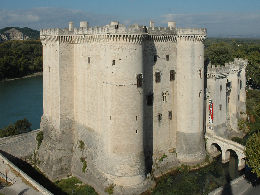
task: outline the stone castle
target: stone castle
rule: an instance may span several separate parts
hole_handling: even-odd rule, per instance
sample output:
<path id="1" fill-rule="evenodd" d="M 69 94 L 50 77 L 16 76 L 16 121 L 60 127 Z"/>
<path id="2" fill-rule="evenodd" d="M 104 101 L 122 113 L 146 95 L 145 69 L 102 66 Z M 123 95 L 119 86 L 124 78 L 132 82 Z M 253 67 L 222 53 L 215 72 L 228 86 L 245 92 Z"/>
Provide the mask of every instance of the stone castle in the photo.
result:
<path id="1" fill-rule="evenodd" d="M 154 27 L 154 22 L 150 21 L 150 27 L 133 24 L 128 28 L 117 21 L 103 27 L 89 27 L 89 22 L 81 22 L 79 28 L 73 28 L 73 22 L 69 22 L 69 29 L 42 29 L 40 35 L 43 47 L 43 103 L 44 111 L 41 123 L 41 129 L 44 133 L 44 139 L 39 151 L 40 168 L 53 180 L 64 177 L 68 174 L 73 174 L 102 192 L 107 186 L 115 185 L 114 192 L 120 194 L 139 194 L 153 185 L 150 174 L 159 175 L 169 171 L 172 166 L 179 164 L 199 164 L 204 162 L 206 156 L 205 139 L 205 131 L 213 132 L 219 136 L 225 137 L 227 128 L 237 130 L 237 121 L 240 116 L 240 112 L 245 111 L 245 69 L 247 62 L 242 59 L 235 59 L 235 62 L 224 67 L 216 66 L 204 66 L 204 46 L 203 42 L 206 37 L 206 29 L 176 28 L 176 22 L 168 22 L 168 27 L 162 28 Z"/>

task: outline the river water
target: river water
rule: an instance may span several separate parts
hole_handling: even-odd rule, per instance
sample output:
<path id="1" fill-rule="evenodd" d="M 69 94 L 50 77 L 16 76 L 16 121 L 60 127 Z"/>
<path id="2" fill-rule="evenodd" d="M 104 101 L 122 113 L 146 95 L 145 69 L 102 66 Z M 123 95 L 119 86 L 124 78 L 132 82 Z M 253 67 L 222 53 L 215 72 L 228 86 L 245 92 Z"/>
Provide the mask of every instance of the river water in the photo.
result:
<path id="1" fill-rule="evenodd" d="M 27 118 L 31 124 L 32 122 L 31 130 L 35 130 L 40 128 L 40 120 L 43 113 L 43 82 L 42 75 L 38 75 L 40 76 L 36 76 L 25 78 L 12 80 L 4 82 L 0 82 L 0 129 L 5 126 L 7 126 L 11 123 L 15 123 L 16 121 L 25 118 Z"/>
<path id="2" fill-rule="evenodd" d="M 43 84 L 42 75 L 37 76 L 3 82 L 0 82 L 0 128 L 7 126 L 11 123 L 15 123 L 19 119 L 27 118 L 31 124 L 32 131 L 40 128 L 40 121 L 43 111 Z M 222 164 L 221 161 L 221 155 L 215 159 L 215 162 L 205 168 L 198 171 L 188 173 L 188 175 L 185 173 L 168 175 L 167 177 L 159 182 L 159 189 L 155 188 L 154 194 L 182 194 L 185 187 L 186 191 L 186 194 L 204 194 L 216 188 L 225 184 L 243 174 L 243 172 L 239 172 L 237 168 L 237 158 L 235 154 L 231 153 L 230 163 Z M 191 190 L 191 193 L 187 192 Z"/>

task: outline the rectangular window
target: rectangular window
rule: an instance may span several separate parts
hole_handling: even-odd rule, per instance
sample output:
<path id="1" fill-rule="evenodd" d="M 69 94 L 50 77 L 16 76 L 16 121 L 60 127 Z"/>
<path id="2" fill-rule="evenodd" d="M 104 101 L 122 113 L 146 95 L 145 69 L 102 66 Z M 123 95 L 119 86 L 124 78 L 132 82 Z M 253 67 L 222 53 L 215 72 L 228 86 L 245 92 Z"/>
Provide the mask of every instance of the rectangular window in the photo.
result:
<path id="1" fill-rule="evenodd" d="M 158 113 L 158 121 L 161 121 L 162 119 L 162 114 L 160 113 Z"/>
<path id="2" fill-rule="evenodd" d="M 158 61 L 157 60 L 157 55 L 154 55 L 154 62 Z"/>
<path id="3" fill-rule="evenodd" d="M 163 92 L 162 94 L 163 100 L 163 102 L 166 102 L 167 92 Z"/>
<path id="4" fill-rule="evenodd" d="M 169 110 L 168 115 L 169 120 L 172 120 L 172 111 L 170 111 Z"/>
<path id="5" fill-rule="evenodd" d="M 160 72 L 155 72 L 155 82 L 158 83 L 161 81 L 161 76 Z"/>
<path id="6" fill-rule="evenodd" d="M 115 29 L 118 29 L 119 25 L 115 25 Z"/>
<path id="7" fill-rule="evenodd" d="M 240 79 L 240 90 L 242 87 L 242 81 Z"/>
<path id="8" fill-rule="evenodd" d="M 175 79 L 175 71 L 174 70 L 170 70 L 170 81 L 174 81 Z"/>
<path id="9" fill-rule="evenodd" d="M 152 106 L 153 104 L 153 93 L 152 93 L 148 95 L 146 95 L 147 103 L 148 106 Z"/>
<path id="10" fill-rule="evenodd" d="M 222 89 L 222 85 L 220 85 L 220 92 Z"/>
<path id="11" fill-rule="evenodd" d="M 238 80 L 238 85 L 239 83 L 239 78 Z"/>
<path id="12" fill-rule="evenodd" d="M 90 57 L 88 57 L 88 63 L 90 63 Z"/>
<path id="13" fill-rule="evenodd" d="M 166 55 L 166 61 L 169 61 L 169 55 Z"/>
<path id="14" fill-rule="evenodd" d="M 238 101 L 239 99 L 239 94 L 238 96 Z"/>
<path id="15" fill-rule="evenodd" d="M 228 104 L 230 100 L 230 97 L 228 97 Z"/>
<path id="16" fill-rule="evenodd" d="M 112 65 L 115 65 L 115 60 L 113 60 L 112 63 Z"/>
<path id="17" fill-rule="evenodd" d="M 142 74 L 138 74 L 137 77 L 137 87 L 142 87 Z"/>
<path id="18" fill-rule="evenodd" d="M 219 110 L 222 110 L 222 104 L 219 105 Z"/>
<path id="19" fill-rule="evenodd" d="M 202 70 L 199 70 L 199 76 L 202 80 Z"/>

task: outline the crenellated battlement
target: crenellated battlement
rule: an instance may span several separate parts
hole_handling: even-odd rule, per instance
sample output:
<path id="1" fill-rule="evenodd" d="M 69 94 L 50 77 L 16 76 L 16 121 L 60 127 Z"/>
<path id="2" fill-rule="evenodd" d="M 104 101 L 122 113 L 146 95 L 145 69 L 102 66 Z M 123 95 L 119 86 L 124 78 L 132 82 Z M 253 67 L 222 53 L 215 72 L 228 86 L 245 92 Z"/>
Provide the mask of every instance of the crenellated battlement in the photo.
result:
<path id="1" fill-rule="evenodd" d="M 142 37 L 140 40 L 146 37 L 145 40 L 162 41 L 162 42 L 167 41 L 175 41 L 179 40 L 192 41 L 201 41 L 205 39 L 207 32 L 205 28 L 193 28 L 195 29 L 187 28 L 176 28 L 176 22 L 169 22 L 167 27 L 154 27 L 154 23 L 152 21 L 149 28 L 145 26 L 136 24 L 129 26 L 127 29 L 125 25 L 113 21 L 110 25 L 102 26 L 89 27 L 88 22 L 81 22 L 79 28 L 73 28 L 73 22 L 69 22 L 69 28 L 59 29 L 61 28 L 41 29 L 40 34 L 42 40 L 46 40 L 46 38 L 50 40 L 60 40 L 61 38 L 56 37 L 69 37 L 61 40 L 72 40 L 76 43 L 75 39 L 82 39 L 82 37 L 86 38 L 86 41 L 90 40 L 94 40 L 93 37 L 98 37 L 98 39 L 107 40 L 116 37 L 122 38 L 124 41 L 124 37 L 127 37 L 131 39 L 138 37 Z M 49 37 L 52 36 L 52 38 Z"/>
<path id="2" fill-rule="evenodd" d="M 234 58 L 234 60 L 233 62 L 225 63 L 225 65 L 223 66 L 217 65 L 212 65 L 211 62 L 208 64 L 208 69 L 207 76 L 208 78 L 212 77 L 217 78 L 221 78 L 225 77 L 229 74 L 233 74 L 237 73 L 243 69 L 246 68 L 248 61 L 246 58 L 245 60 L 242 58 Z"/>

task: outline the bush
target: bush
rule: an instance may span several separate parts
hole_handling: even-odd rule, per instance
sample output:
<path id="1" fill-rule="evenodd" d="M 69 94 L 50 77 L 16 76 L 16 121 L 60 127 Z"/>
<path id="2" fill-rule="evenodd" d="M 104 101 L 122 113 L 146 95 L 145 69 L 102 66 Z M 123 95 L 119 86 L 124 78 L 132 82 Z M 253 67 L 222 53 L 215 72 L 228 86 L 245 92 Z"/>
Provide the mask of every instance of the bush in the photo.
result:
<path id="1" fill-rule="evenodd" d="M 41 132 L 37 133 L 36 139 L 37 141 L 37 148 L 38 150 L 42 142 L 43 138 L 43 131 L 39 131 Z"/>

